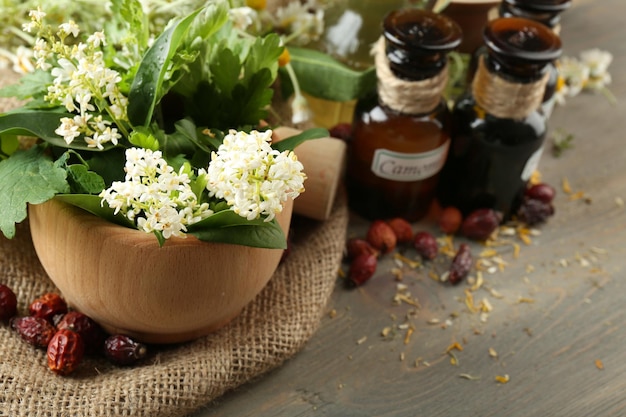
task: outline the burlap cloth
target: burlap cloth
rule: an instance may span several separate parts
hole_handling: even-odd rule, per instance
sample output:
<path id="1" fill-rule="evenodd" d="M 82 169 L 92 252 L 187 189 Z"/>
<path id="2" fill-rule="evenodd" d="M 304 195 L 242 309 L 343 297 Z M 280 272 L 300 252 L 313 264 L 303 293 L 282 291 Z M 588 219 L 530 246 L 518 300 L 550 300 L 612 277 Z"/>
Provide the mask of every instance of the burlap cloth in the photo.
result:
<path id="1" fill-rule="evenodd" d="M 323 223 L 295 216 L 291 228 L 292 243 L 290 255 L 279 267 L 267 286 L 239 317 L 216 333 L 192 342 L 166 347 L 152 345 L 150 357 L 139 366 L 127 368 L 113 366 L 101 357 L 87 357 L 76 372 L 68 377 L 57 376 L 48 370 L 44 351 L 36 349 L 27 344 L 5 323 L 0 322 L 0 416 L 46 416 L 53 417 L 98 416 L 185 416 L 228 391 L 277 367 L 300 350 L 316 330 L 334 286 L 345 242 L 348 214 L 345 195 L 341 193 L 337 198 L 331 217 Z M 31 242 L 27 222 L 18 226 L 16 237 L 10 241 L 0 235 L 0 282 L 10 286 L 17 293 L 19 313 L 26 314 L 29 301 L 44 293 L 56 290 L 39 263 Z M 0 85 L 7 82 L 8 74 L 0 70 Z M 8 103 L 0 101 L 0 112 L 7 108 Z"/>

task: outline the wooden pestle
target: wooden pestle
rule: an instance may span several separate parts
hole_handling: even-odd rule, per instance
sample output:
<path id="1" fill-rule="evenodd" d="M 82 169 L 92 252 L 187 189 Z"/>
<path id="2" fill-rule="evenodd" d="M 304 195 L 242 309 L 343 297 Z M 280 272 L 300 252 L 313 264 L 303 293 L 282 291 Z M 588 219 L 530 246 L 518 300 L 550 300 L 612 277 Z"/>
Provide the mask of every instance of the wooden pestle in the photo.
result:
<path id="1" fill-rule="evenodd" d="M 294 149 L 299 161 L 303 164 L 307 178 L 304 183 L 305 191 L 294 200 L 294 213 L 317 220 L 326 220 L 330 215 L 339 184 L 342 180 L 345 162 L 346 143 L 339 139 L 328 137 L 306 141 Z M 302 131 L 289 127 L 280 127 L 273 130 L 273 140 L 278 141 L 298 134 Z"/>

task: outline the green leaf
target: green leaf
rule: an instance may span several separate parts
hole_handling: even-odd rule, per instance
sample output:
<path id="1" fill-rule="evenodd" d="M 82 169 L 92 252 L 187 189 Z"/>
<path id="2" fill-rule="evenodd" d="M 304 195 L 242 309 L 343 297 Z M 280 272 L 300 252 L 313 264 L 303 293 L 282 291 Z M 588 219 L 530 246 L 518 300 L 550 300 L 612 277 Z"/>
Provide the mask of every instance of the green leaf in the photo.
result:
<path id="1" fill-rule="evenodd" d="M 168 66 L 178 47 L 184 38 L 186 32 L 199 11 L 196 11 L 183 19 L 173 23 L 158 37 L 144 56 L 133 81 L 129 95 L 129 102 L 127 110 L 130 122 L 136 126 L 148 126 L 151 122 L 156 103 L 165 93 L 161 89 Z"/>
<path id="2" fill-rule="evenodd" d="M 302 90 L 311 95 L 323 99 L 335 101 L 348 101 L 366 96 L 376 88 L 376 75 L 374 66 L 362 72 L 353 70 L 324 53 L 310 49 L 293 47 L 289 46 L 289 51 L 291 58 L 291 64 L 296 74 L 299 83 Z"/>
<path id="3" fill-rule="evenodd" d="M 295 135 L 272 144 L 272 148 L 282 152 L 286 150 L 293 150 L 299 145 L 304 142 L 308 140 L 326 137 L 329 137 L 330 135 L 327 129 L 321 128 L 312 128 L 304 131 L 297 135 Z"/>
<path id="4" fill-rule="evenodd" d="M 65 140 L 54 132 L 59 126 L 61 117 L 75 117 L 72 114 L 49 110 L 43 111 L 20 110 L 20 111 L 11 112 L 0 115 L 0 134 L 8 134 L 37 137 L 55 146 L 72 149 L 99 152 L 98 148 L 91 148 L 81 139 L 75 139 L 72 143 L 68 145 Z M 114 146 L 110 142 L 104 145 L 105 149 L 109 149 Z"/>
<path id="5" fill-rule="evenodd" d="M 0 97 L 14 97 L 21 100 L 40 95 L 47 91 L 47 86 L 51 84 L 53 79 L 49 72 L 47 72 L 40 70 L 36 70 L 36 71 L 24 74 L 16 84 L 10 85 L 0 89 Z"/>
<path id="6" fill-rule="evenodd" d="M 256 38 L 247 55 L 244 68 L 244 80 L 262 69 L 266 68 L 270 70 L 272 81 L 276 78 L 278 67 L 278 59 L 283 51 L 284 48 L 280 45 L 280 37 L 275 34 L 270 34 L 262 38 Z"/>
<path id="7" fill-rule="evenodd" d="M 131 133 L 129 137 L 129 142 L 134 146 L 152 150 L 153 151 L 158 151 L 160 146 L 157 139 L 148 128 L 141 126 L 137 126 Z"/>
<path id="8" fill-rule="evenodd" d="M 6 237 L 11 238 L 15 235 L 15 224 L 24 220 L 27 215 L 27 204 L 39 204 L 53 198 L 55 194 L 68 192 L 69 188 L 66 178 L 66 171 L 62 168 L 56 166 L 51 160 L 44 156 L 44 149 L 40 146 L 36 146 L 26 151 L 17 151 L 9 158 L 0 162 L 0 214 L 0 229 Z"/>
<path id="9" fill-rule="evenodd" d="M 215 0 L 211 3 L 207 4 L 198 14 L 191 25 L 186 37 L 185 44 L 191 46 L 199 41 L 207 39 L 216 33 L 228 20 L 229 5 L 227 1 L 223 0 Z"/>
<path id="10" fill-rule="evenodd" d="M 236 244 L 256 247 L 282 249 L 286 249 L 286 238 L 278 222 L 274 219 L 269 222 L 265 222 L 264 219 L 248 220 L 229 209 L 219 211 L 197 223 L 193 224 L 188 227 L 188 233 L 195 236 L 199 239 L 205 241 Z"/>
<path id="11" fill-rule="evenodd" d="M 275 220 L 268 222 L 266 226 L 262 226 L 244 225 L 201 229 L 188 232 L 199 239 L 205 241 L 219 243 L 225 243 L 272 249 L 286 249 L 286 238 L 281 228 Z"/>
<path id="12" fill-rule="evenodd" d="M 126 37 L 131 37 L 141 49 L 148 45 L 150 35 L 148 18 L 144 12 L 140 0 L 111 0 L 111 11 L 114 17 L 113 20 L 124 26 L 120 32 Z M 125 41 L 122 39 L 116 39 L 119 37 L 116 36 L 111 40 L 115 43 Z"/>
<path id="13" fill-rule="evenodd" d="M 4 158 L 12 154 L 19 149 L 19 140 L 17 135 L 3 134 L 5 135 L 0 135 L 0 158 Z"/>
<path id="14" fill-rule="evenodd" d="M 73 193 L 82 194 L 99 194 L 105 187 L 105 183 L 102 177 L 96 173 L 88 170 L 87 166 L 80 164 L 74 164 L 67 167 L 68 173 L 68 181 Z"/>
<path id="15" fill-rule="evenodd" d="M 210 70 L 212 78 L 212 82 L 216 85 L 220 93 L 227 96 L 231 94 L 234 88 L 240 82 L 241 63 L 238 56 L 229 49 L 222 49 L 215 60 L 210 65 Z"/>
<path id="16" fill-rule="evenodd" d="M 93 153 L 91 158 L 87 161 L 90 170 L 95 172 L 102 177 L 107 185 L 111 185 L 113 181 L 120 181 L 124 179 L 125 152 L 122 148 L 115 148 L 107 152 Z"/>
<path id="17" fill-rule="evenodd" d="M 55 198 L 65 203 L 73 205 L 104 219 L 112 223 L 131 228 L 135 228 L 134 224 L 123 215 L 115 215 L 114 210 L 109 207 L 107 203 L 102 200 L 99 196 L 90 194 L 58 194 Z"/>

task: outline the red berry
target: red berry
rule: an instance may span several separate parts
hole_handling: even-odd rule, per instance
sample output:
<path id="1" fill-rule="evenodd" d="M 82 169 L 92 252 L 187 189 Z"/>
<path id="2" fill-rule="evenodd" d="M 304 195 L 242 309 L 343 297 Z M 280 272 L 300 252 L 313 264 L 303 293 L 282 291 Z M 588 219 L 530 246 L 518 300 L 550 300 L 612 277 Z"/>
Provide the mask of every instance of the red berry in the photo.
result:
<path id="1" fill-rule="evenodd" d="M 347 258 L 351 260 L 355 259 L 360 255 L 366 253 L 375 255 L 377 258 L 379 255 L 379 251 L 373 247 L 370 243 L 363 239 L 357 238 L 351 238 L 347 240 L 346 246 Z"/>
<path id="2" fill-rule="evenodd" d="M 530 226 L 532 226 L 544 222 L 555 213 L 554 207 L 551 203 L 547 203 L 537 199 L 525 198 L 522 203 L 517 213 L 520 220 Z"/>
<path id="3" fill-rule="evenodd" d="M 13 317 L 17 314 L 17 298 L 15 293 L 6 285 L 0 284 L 0 320 L 8 320 Z"/>
<path id="4" fill-rule="evenodd" d="M 27 316 L 23 317 L 14 317 L 11 321 L 11 327 L 28 343 L 39 348 L 46 348 L 48 344 L 56 332 L 56 329 L 44 318 L 32 316 Z"/>
<path id="5" fill-rule="evenodd" d="M 56 332 L 50 341 L 47 347 L 47 359 L 48 367 L 55 373 L 61 375 L 67 375 L 75 370 L 83 359 L 84 351 L 84 344 L 80 335 L 68 329 L 63 329 Z"/>
<path id="6" fill-rule="evenodd" d="M 448 281 L 454 285 L 458 284 L 467 276 L 470 271 L 473 264 L 473 258 L 470 249 L 469 245 L 462 243 L 459 248 L 450 266 L 449 270 Z"/>
<path id="7" fill-rule="evenodd" d="M 144 358 L 147 354 L 147 348 L 144 344 L 137 342 L 130 337 L 125 335 L 117 334 L 107 338 L 104 345 L 105 347 L 105 355 L 111 362 L 117 365 L 132 365 Z"/>
<path id="8" fill-rule="evenodd" d="M 463 220 L 462 212 L 458 208 L 450 206 L 443 209 L 439 218 L 438 224 L 442 232 L 446 234 L 455 234 L 459 229 Z"/>
<path id="9" fill-rule="evenodd" d="M 419 255 L 428 260 L 433 260 L 437 256 L 438 252 L 438 245 L 435 237 L 431 234 L 425 231 L 421 231 L 416 234 L 414 240 L 414 246 Z"/>
<path id="10" fill-rule="evenodd" d="M 86 353 L 96 353 L 101 351 L 103 343 L 106 338 L 106 335 L 103 329 L 92 319 L 84 314 L 77 311 L 71 311 L 64 315 L 57 324 L 57 330 L 63 330 L 65 329 L 74 331 L 80 335 L 84 343 Z"/>
<path id="11" fill-rule="evenodd" d="M 548 204 L 552 202 L 556 194 L 556 190 L 551 186 L 543 183 L 533 185 L 525 190 L 525 196 L 529 198 L 541 201 L 544 203 Z"/>
<path id="12" fill-rule="evenodd" d="M 349 123 L 340 123 L 329 129 L 329 133 L 331 137 L 348 141 L 352 138 L 352 125 Z"/>
<path id="13" fill-rule="evenodd" d="M 375 248 L 379 250 L 383 254 L 389 253 L 395 249 L 397 242 L 397 238 L 392 228 L 385 222 L 381 220 L 376 220 L 371 223 L 367 233 L 366 240 Z"/>
<path id="14" fill-rule="evenodd" d="M 477 240 L 487 240 L 497 228 L 502 220 L 502 214 L 491 209 L 484 208 L 482 209 L 478 209 L 470 213 L 463 221 L 461 228 L 461 232 L 466 238 Z"/>
<path id="15" fill-rule="evenodd" d="M 46 293 L 32 302 L 29 307 L 29 315 L 43 318 L 52 323 L 55 315 L 67 313 L 68 309 L 66 302 L 62 299 L 60 295 L 53 293 Z"/>
<path id="16" fill-rule="evenodd" d="M 351 263 L 348 278 L 354 284 L 358 286 L 363 284 L 373 276 L 377 267 L 377 257 L 370 253 L 363 253 L 354 259 Z"/>
<path id="17" fill-rule="evenodd" d="M 398 243 L 410 243 L 413 239 L 413 230 L 411 224 L 406 220 L 402 218 L 398 217 L 391 219 L 387 222 L 394 232 Z"/>

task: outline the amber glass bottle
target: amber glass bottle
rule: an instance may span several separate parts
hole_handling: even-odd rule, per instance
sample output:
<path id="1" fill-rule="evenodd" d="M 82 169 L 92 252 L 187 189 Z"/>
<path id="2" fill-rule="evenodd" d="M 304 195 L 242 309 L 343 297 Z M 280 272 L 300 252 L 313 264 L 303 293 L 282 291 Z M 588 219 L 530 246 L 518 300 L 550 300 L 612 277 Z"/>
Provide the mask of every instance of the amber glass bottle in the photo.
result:
<path id="1" fill-rule="evenodd" d="M 439 198 L 443 206 L 453 205 L 467 213 L 478 208 L 492 208 L 501 212 L 507 218 L 517 209 L 528 180 L 536 168 L 540 158 L 547 127 L 546 119 L 540 108 L 548 76 L 548 65 L 561 55 L 561 43 L 559 37 L 545 25 L 524 18 L 498 18 L 488 23 L 484 31 L 486 53 L 480 56 L 478 68 L 469 91 L 456 102 L 453 112 L 453 131 L 451 148 L 440 179 Z"/>
<path id="2" fill-rule="evenodd" d="M 450 114 L 442 95 L 447 79 L 447 53 L 459 45 L 462 37 L 459 26 L 447 17 L 417 8 L 407 8 L 390 12 L 384 19 L 382 37 L 374 47 L 378 82 L 377 94 L 357 103 L 353 123 L 353 138 L 348 154 L 346 180 L 351 208 L 357 213 L 370 219 L 400 216 L 414 222 L 426 214 L 435 195 L 438 173 L 443 165 L 449 145 Z"/>

